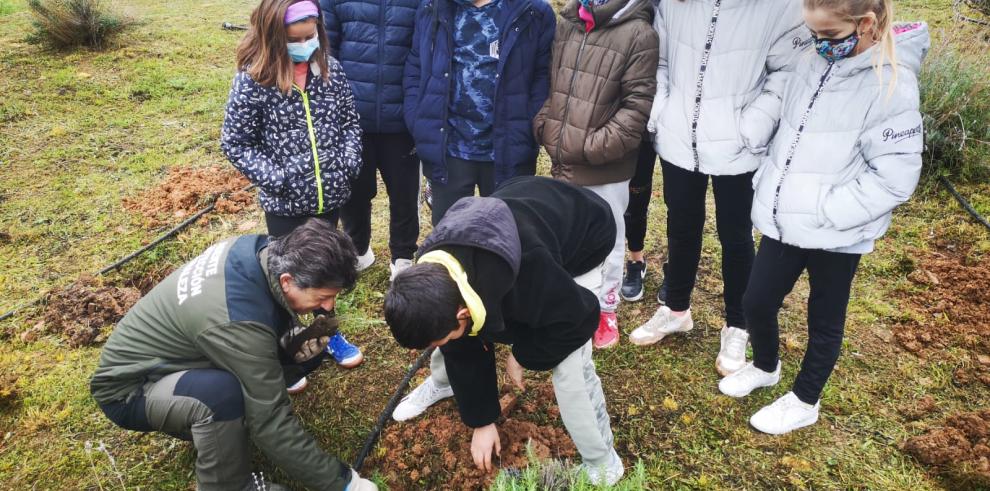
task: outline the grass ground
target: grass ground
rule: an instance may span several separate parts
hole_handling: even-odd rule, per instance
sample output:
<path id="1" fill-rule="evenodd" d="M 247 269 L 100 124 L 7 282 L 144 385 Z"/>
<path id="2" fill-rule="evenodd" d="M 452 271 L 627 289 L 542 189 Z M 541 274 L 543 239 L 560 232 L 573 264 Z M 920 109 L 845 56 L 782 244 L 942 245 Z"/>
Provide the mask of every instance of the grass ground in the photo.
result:
<path id="1" fill-rule="evenodd" d="M 928 187 L 897 212 L 891 231 L 864 260 L 854 289 L 843 355 L 822 400 L 824 420 L 811 428 L 780 438 L 759 435 L 747 427 L 747 416 L 785 391 L 803 355 L 806 283 L 800 283 L 782 313 L 784 378 L 782 386 L 738 402 L 717 394 L 714 366 L 720 316 L 719 247 L 709 223 L 695 302 L 696 330 L 644 350 L 626 344 L 595 355 L 608 396 L 620 453 L 630 462 L 641 459 L 648 487 L 659 489 L 786 488 L 932 489 L 953 486 L 899 451 L 898 444 L 953 412 L 986 406 L 990 392 L 983 386 L 956 387 L 952 371 L 968 357 L 957 349 L 923 360 L 893 345 L 890 333 L 900 321 L 921 314 L 906 312 L 903 297 L 912 290 L 906 265 L 930 252 L 936 239 L 974 245 L 972 260 L 987 263 L 990 237 L 958 209 L 945 192 Z M 171 167 L 225 165 L 217 144 L 238 33 L 219 29 L 222 22 L 245 23 L 253 1 L 212 2 L 128 0 L 117 6 L 141 21 L 113 50 L 54 53 L 23 42 L 31 25 L 23 0 L 0 0 L 0 233 L 0 313 L 118 259 L 163 231 L 142 227 L 142 219 L 123 208 L 120 201 L 156 184 Z M 88 395 L 88 379 L 98 359 L 99 346 L 71 350 L 57 335 L 23 343 L 18 335 L 36 322 L 39 310 L 29 309 L 0 324 L 0 390 L 15 394 L 0 405 L 0 489 L 73 489 L 192 489 L 193 450 L 189 444 L 154 435 L 140 435 L 119 430 L 106 420 Z M 310 390 L 295 399 L 296 413 L 327 450 L 352 461 L 381 408 L 415 354 L 396 347 L 381 319 L 381 299 L 388 282 L 386 237 L 379 232 L 373 245 L 380 260 L 340 302 L 349 320 L 343 330 L 366 351 L 367 363 L 353 372 L 326 367 L 315 376 Z M 261 232 L 259 211 L 255 207 L 235 215 L 213 216 L 108 278 L 121 283 L 185 261 L 213 241 L 245 229 Z M 947 1 L 900 1 L 900 18 L 922 18 L 941 28 L 955 29 Z M 659 197 L 652 208 L 647 253 L 655 268 L 663 256 L 664 208 Z M 651 315 L 655 306 L 648 300 L 620 308 L 620 324 L 626 333 Z M 937 411 L 910 424 L 897 411 L 927 395 L 936 398 Z M 980 212 L 990 215 L 990 185 L 962 186 Z M 376 230 L 385 230 L 383 197 L 376 202 Z M 267 474 L 276 472 L 260 455 L 256 462 Z M 648 279 L 648 294 L 656 292 L 658 277 Z"/>

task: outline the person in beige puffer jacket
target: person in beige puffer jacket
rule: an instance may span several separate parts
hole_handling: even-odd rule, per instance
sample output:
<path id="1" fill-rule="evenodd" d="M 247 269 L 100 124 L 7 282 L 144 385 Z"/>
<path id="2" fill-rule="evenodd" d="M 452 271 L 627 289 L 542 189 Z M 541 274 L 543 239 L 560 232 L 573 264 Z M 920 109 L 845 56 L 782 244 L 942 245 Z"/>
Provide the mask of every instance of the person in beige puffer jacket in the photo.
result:
<path id="1" fill-rule="evenodd" d="M 618 304 L 624 249 L 623 215 L 629 201 L 628 184 L 634 173 L 639 147 L 656 90 L 655 74 L 659 55 L 659 39 L 651 24 L 653 5 L 649 0 L 571 0 L 561 11 L 552 52 L 550 96 L 533 122 L 536 139 L 544 146 L 551 158 L 553 177 L 586 187 L 606 200 L 612 209 L 617 226 L 616 245 L 606 260 L 602 274 L 604 286 L 600 297 L 601 317 L 594 339 L 595 348 L 612 346 L 619 340 L 615 310 Z"/>

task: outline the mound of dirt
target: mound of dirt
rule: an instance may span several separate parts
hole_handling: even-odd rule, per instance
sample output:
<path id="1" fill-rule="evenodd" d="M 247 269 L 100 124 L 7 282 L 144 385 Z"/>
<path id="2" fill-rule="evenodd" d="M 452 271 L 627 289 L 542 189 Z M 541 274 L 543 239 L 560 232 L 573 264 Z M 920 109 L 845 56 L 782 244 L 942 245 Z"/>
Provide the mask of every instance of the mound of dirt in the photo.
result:
<path id="1" fill-rule="evenodd" d="M 942 427 L 931 430 L 924 434 L 910 438 L 903 444 L 903 449 L 922 463 L 941 468 L 956 484 L 981 488 L 990 485 L 990 408 L 980 411 L 964 413 L 949 417 Z"/>
<path id="2" fill-rule="evenodd" d="M 124 198 L 123 203 L 125 208 L 141 214 L 147 227 L 159 227 L 185 218 L 217 200 L 215 209 L 218 213 L 229 214 L 237 213 L 253 203 L 253 193 L 241 190 L 250 183 L 235 169 L 212 167 L 209 168 L 172 168 L 166 177 L 160 184 L 145 191 L 140 196 Z"/>
<path id="3" fill-rule="evenodd" d="M 971 362 L 956 371 L 955 378 L 957 383 L 964 384 L 979 381 L 990 386 L 990 292 L 990 268 L 985 260 L 975 260 L 970 257 L 968 248 L 943 243 L 937 245 L 936 251 L 924 254 L 908 277 L 913 282 L 924 287 L 921 292 L 912 292 L 903 299 L 905 304 L 920 314 L 920 320 L 901 323 L 893 328 L 896 339 L 907 350 L 921 357 L 944 352 L 949 347 L 963 348 L 971 354 Z"/>
<path id="4" fill-rule="evenodd" d="M 97 278 L 85 276 L 61 290 L 52 291 L 47 297 L 47 304 L 42 322 L 35 326 L 33 330 L 51 333 L 61 333 L 72 348 L 94 343 L 99 338 L 101 327 L 118 322 L 141 297 L 141 292 L 135 288 L 107 286 Z"/>
<path id="5" fill-rule="evenodd" d="M 937 410 L 937 405 L 934 399 L 931 395 L 927 395 L 913 404 L 906 405 L 898 408 L 898 412 L 909 421 L 917 421 L 933 413 Z"/>
<path id="6" fill-rule="evenodd" d="M 461 422 L 452 401 L 439 404 L 431 409 L 422 417 L 407 423 L 395 423 L 386 428 L 379 443 L 380 450 L 370 462 L 368 468 L 378 470 L 385 478 L 392 490 L 447 489 L 471 490 L 486 489 L 493 482 L 496 472 L 490 474 L 479 470 L 474 465 L 470 450 L 472 431 Z M 503 419 L 497 424 L 501 440 L 501 454 L 497 467 L 505 469 L 520 469 L 528 465 L 527 442 L 538 458 L 570 459 L 576 455 L 576 450 L 559 417 L 552 386 L 549 381 L 531 385 L 524 394 L 517 396 L 507 387 L 502 388 Z"/>

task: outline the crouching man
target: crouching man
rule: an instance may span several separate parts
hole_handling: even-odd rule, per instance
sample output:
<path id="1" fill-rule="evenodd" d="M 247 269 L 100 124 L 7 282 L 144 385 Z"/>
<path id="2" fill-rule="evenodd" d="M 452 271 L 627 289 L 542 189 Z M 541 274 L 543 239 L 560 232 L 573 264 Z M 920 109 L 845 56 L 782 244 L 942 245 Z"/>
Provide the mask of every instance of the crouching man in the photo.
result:
<path id="1" fill-rule="evenodd" d="M 385 298 L 384 315 L 396 340 L 404 347 L 416 349 L 438 346 L 431 361 L 431 376 L 400 403 L 393 416 L 400 421 L 418 415 L 434 402 L 453 394 L 463 422 L 474 429 L 471 449 L 475 464 L 483 470 L 492 470 L 492 452 L 500 453 L 500 440 L 494 423 L 500 414 L 494 343 L 510 344 L 509 374 L 518 385 L 522 385 L 522 368 L 552 371 L 553 384 L 562 419 L 577 448 L 590 478 L 597 483 L 615 484 L 623 475 L 623 464 L 616 453 L 601 384 L 592 361 L 591 338 L 599 323 L 599 304 L 596 296 L 602 284 L 603 262 L 615 244 L 616 226 L 608 204 L 593 193 L 572 185 L 542 177 L 520 177 L 508 181 L 489 197 L 462 198 L 449 209 L 419 250 L 417 263 L 396 276 Z"/>
<path id="2" fill-rule="evenodd" d="M 161 282 L 126 314 L 108 339 L 91 382 L 91 393 L 107 417 L 122 428 L 137 431 L 156 431 L 193 442 L 197 452 L 196 469 L 198 491 L 254 489 L 248 434 L 271 461 L 312 490 L 376 490 L 376 486 L 333 456 L 323 452 L 294 416 L 286 388 L 318 365 L 330 333 L 320 333 L 305 342 L 289 338 L 311 336 L 312 330 L 300 332 L 297 316 L 320 308 L 332 312 L 337 294 L 356 280 L 356 254 L 350 239 L 320 220 L 311 220 L 278 240 L 256 234 L 236 237 L 215 244 Z M 269 483 L 267 489 L 286 489 Z"/>

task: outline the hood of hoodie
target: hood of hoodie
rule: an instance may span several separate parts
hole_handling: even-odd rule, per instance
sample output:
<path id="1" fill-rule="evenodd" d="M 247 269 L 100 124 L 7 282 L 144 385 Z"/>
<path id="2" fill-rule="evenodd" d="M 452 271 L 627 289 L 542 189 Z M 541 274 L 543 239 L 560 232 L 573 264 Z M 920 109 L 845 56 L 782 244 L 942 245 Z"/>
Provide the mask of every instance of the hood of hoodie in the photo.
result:
<path id="1" fill-rule="evenodd" d="M 603 5 L 597 7 L 593 6 L 589 9 L 595 20 L 595 30 L 607 28 L 637 19 L 642 19 L 651 22 L 653 14 L 653 8 L 651 0 L 610 0 Z M 561 12 L 563 18 L 571 22 L 583 25 L 584 21 L 578 17 L 578 7 L 582 4 L 577 0 L 569 0 Z"/>
<path id="2" fill-rule="evenodd" d="M 923 22 L 910 22 L 908 23 L 898 23 L 893 26 L 895 47 L 898 65 L 910 70 L 917 76 L 920 72 L 922 63 L 930 47 L 930 36 L 928 25 Z M 880 44 L 876 44 L 859 55 L 839 62 L 836 66 L 837 75 L 848 77 L 864 70 L 873 70 L 873 63 L 881 48 Z M 885 64 L 889 64 L 889 60 L 885 60 Z"/>
<path id="3" fill-rule="evenodd" d="M 487 197 L 460 198 L 448 211 L 419 249 L 417 258 L 432 250 L 442 249 L 453 255 L 465 270 L 470 284 L 484 304 L 487 315 L 480 334 L 497 335 L 505 330 L 502 312 L 502 300 L 513 286 L 518 275 L 522 256 L 522 248 L 517 225 L 515 219 L 507 205 L 499 199 Z"/>

